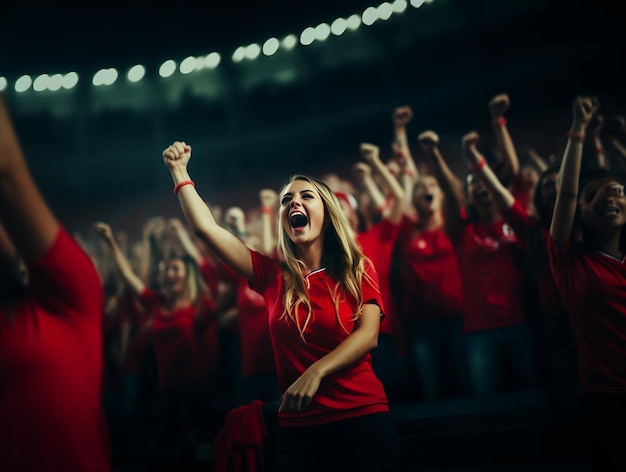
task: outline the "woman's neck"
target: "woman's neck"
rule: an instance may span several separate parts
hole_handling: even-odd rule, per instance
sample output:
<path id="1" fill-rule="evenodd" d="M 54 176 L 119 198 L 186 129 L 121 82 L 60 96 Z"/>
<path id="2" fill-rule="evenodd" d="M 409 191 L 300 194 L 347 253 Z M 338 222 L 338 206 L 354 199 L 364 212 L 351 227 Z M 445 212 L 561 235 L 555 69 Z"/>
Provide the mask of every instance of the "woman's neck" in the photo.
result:
<path id="1" fill-rule="evenodd" d="M 420 217 L 416 228 L 420 231 L 430 231 L 438 229 L 443 227 L 444 221 L 443 215 L 441 211 L 432 211 L 425 215 L 420 215 Z"/>
<path id="2" fill-rule="evenodd" d="M 597 234 L 594 236 L 593 245 L 595 249 L 616 258 L 617 259 L 622 260 L 624 256 L 624 246 L 622 242 L 622 228 L 616 228 L 616 230 L 609 233 Z"/>

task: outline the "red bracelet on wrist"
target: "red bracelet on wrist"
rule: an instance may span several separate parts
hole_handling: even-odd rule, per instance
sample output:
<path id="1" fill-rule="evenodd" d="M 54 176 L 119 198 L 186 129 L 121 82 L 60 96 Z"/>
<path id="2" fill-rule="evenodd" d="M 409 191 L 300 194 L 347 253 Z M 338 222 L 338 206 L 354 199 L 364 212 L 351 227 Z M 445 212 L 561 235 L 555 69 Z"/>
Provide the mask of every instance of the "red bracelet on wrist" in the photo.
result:
<path id="1" fill-rule="evenodd" d="M 583 133 L 572 131 L 568 131 L 567 136 L 571 141 L 583 142 L 585 136 L 584 135 Z"/>
<path id="2" fill-rule="evenodd" d="M 481 170 L 485 167 L 486 163 L 486 159 L 482 158 L 476 162 L 477 163 L 471 166 L 472 170 L 473 171 L 477 172 Z"/>
<path id="3" fill-rule="evenodd" d="M 403 174 L 407 175 L 411 177 L 415 177 L 415 174 L 413 170 L 409 168 L 405 168 L 404 170 L 403 168 Z"/>
<path id="4" fill-rule="evenodd" d="M 605 152 L 603 147 L 597 147 L 596 150 L 598 154 L 603 154 Z"/>
<path id="5" fill-rule="evenodd" d="M 492 120 L 492 125 L 495 127 L 502 127 L 506 126 L 507 122 L 506 118 L 504 116 L 500 116 L 495 118 Z"/>
<path id="6" fill-rule="evenodd" d="M 274 215 L 274 211 L 271 208 L 267 207 L 261 207 L 261 211 L 264 215 L 265 214 L 272 216 Z"/>
<path id="7" fill-rule="evenodd" d="M 186 180 L 178 183 L 174 188 L 173 193 L 176 194 L 177 194 L 180 189 L 181 188 L 186 185 L 196 186 L 192 180 Z"/>

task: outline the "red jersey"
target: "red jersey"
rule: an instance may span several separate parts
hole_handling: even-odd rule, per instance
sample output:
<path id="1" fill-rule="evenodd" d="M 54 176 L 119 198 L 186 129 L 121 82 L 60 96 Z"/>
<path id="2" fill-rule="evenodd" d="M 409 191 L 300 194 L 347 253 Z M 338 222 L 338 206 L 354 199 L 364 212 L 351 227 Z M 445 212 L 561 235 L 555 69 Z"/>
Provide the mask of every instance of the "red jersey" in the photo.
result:
<path id="1" fill-rule="evenodd" d="M 622 394 L 626 393 L 626 267 L 623 261 L 598 251 L 582 252 L 572 237 L 563 248 L 559 248 L 550 237 L 548 241 L 548 254 L 551 269 L 566 309 L 570 316 L 571 325 L 578 352 L 579 378 L 579 389 L 581 393 L 601 392 Z"/>
<path id="2" fill-rule="evenodd" d="M 205 296 L 199 298 L 198 308 L 192 304 L 177 309 L 172 312 L 164 311 L 162 297 L 156 292 L 146 287 L 141 296 L 142 302 L 152 313 L 151 331 L 154 349 L 157 362 L 159 378 L 158 382 L 160 390 L 198 384 L 206 384 L 208 380 L 207 373 L 215 371 L 219 366 L 219 346 L 215 304 L 213 300 Z M 213 337 L 214 343 L 204 342 Z M 207 331 L 211 332 L 213 336 L 206 336 Z"/>
<path id="3" fill-rule="evenodd" d="M 357 234 L 356 239 L 362 249 L 364 255 L 372 261 L 379 280 L 381 296 L 384 305 L 386 309 L 385 316 L 380 325 L 380 333 L 392 335 L 398 331 L 394 327 L 394 304 L 392 298 L 390 284 L 390 277 L 392 258 L 394 247 L 400 231 L 401 225 L 393 223 L 387 219 L 383 219 L 367 230 Z"/>
<path id="4" fill-rule="evenodd" d="M 552 316 L 557 315 L 562 316 L 566 316 L 566 311 L 554 277 L 549 267 L 548 270 L 543 270 L 537 275 L 535 287 L 536 287 L 542 314 Z M 548 228 L 542 226 L 541 231 L 542 243 L 544 247 L 548 244 L 549 232 Z M 547 258 L 547 251 L 545 255 Z"/>
<path id="5" fill-rule="evenodd" d="M 263 296 L 251 289 L 246 278 L 240 276 L 237 288 L 237 302 L 240 338 L 241 350 L 241 375 L 245 376 L 275 372 L 276 370 L 268 322 L 269 315 Z"/>
<path id="6" fill-rule="evenodd" d="M 28 268 L 30 283 L 27 294 L 12 307 L 10 313 L 0 308 L 0 439 L 0 471 L 36 471 L 111 472 L 108 432 L 101 406 L 103 363 L 103 349 L 102 338 L 104 292 L 99 275 L 88 254 L 61 228 L 50 250 L 41 258 L 25 261 Z"/>
<path id="7" fill-rule="evenodd" d="M 289 320 L 282 318 L 283 308 L 283 273 L 280 261 L 251 250 L 254 273 L 253 287 L 263 294 L 269 311 L 269 323 L 280 389 L 283 393 L 310 365 L 333 350 L 353 331 L 355 324 L 353 317 L 357 310 L 356 301 L 344 294 L 337 313 L 331 295 L 337 283 L 321 268 L 307 275 L 306 281 L 313 314 L 303 340 L 296 326 Z M 371 354 L 368 353 L 352 365 L 323 379 L 309 407 L 302 412 L 279 412 L 279 422 L 282 427 L 315 425 L 390 410 L 383 385 L 373 372 Z M 370 277 L 363 279 L 362 290 L 364 302 L 372 302 L 384 309 L 378 285 L 378 277 L 371 263 L 366 261 L 366 272 Z M 307 314 L 302 307 L 297 315 L 304 321 Z"/>
<path id="8" fill-rule="evenodd" d="M 413 236 L 413 221 L 405 218 L 401 246 L 401 273 L 403 284 L 404 300 L 401 300 L 403 316 L 430 320 L 462 316 L 463 310 L 463 290 L 457 254 L 452 242 L 443 228 L 426 231 L 420 231 L 417 236 Z"/>
<path id="9" fill-rule="evenodd" d="M 151 322 L 148 314 L 140 302 L 128 288 L 123 293 L 120 299 L 118 307 L 123 328 L 128 328 L 130 332 L 128 343 L 122 369 L 126 373 L 133 373 L 138 374 L 140 371 L 142 358 L 150 347 L 150 326 Z"/>
<path id="10" fill-rule="evenodd" d="M 503 220 L 492 223 L 472 223 L 466 219 L 458 239 L 459 264 L 463 281 L 464 315 L 464 332 L 473 332 L 520 324 L 526 321 L 523 305 L 524 284 L 526 275 L 525 260 L 525 242 L 531 222 L 530 217 L 516 200 L 512 207 L 503 213 Z"/>

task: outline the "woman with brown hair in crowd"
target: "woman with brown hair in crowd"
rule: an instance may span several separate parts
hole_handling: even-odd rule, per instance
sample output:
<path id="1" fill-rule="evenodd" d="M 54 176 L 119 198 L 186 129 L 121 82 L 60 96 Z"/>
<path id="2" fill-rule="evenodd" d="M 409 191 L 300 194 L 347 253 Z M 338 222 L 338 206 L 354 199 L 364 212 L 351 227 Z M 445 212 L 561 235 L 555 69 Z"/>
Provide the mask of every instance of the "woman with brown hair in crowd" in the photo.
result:
<path id="1" fill-rule="evenodd" d="M 208 331 L 213 332 L 212 343 L 213 357 L 218 358 L 218 343 L 215 301 L 203 281 L 198 266 L 193 258 L 185 254 L 173 253 L 164 261 L 162 270 L 158 277 L 159 291 L 153 290 L 137 275 L 119 246 L 108 224 L 99 221 L 94 226 L 99 235 L 109 244 L 122 278 L 130 289 L 150 314 L 151 318 L 150 330 L 158 367 L 159 414 L 160 423 L 155 440 L 156 451 L 154 459 L 158 466 L 178 465 L 185 460 L 184 454 L 189 446 L 187 437 L 195 419 L 199 417 L 207 419 L 210 408 L 211 388 L 207 371 L 207 357 L 211 357 L 205 345 Z"/>

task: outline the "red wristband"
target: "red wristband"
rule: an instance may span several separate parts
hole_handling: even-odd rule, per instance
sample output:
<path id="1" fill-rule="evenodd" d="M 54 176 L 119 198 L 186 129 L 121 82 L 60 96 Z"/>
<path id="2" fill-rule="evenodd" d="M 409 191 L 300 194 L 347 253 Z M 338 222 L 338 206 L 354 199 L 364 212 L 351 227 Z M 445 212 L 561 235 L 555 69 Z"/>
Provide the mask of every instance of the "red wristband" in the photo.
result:
<path id="1" fill-rule="evenodd" d="M 605 152 L 603 147 L 597 147 L 596 150 L 598 154 L 603 154 Z"/>
<path id="2" fill-rule="evenodd" d="M 581 142 L 583 141 L 585 136 L 583 135 L 585 134 L 573 131 L 568 131 L 567 136 L 570 140 L 574 141 Z"/>
<path id="3" fill-rule="evenodd" d="M 506 126 L 507 122 L 506 118 L 504 116 L 500 116 L 495 118 L 492 120 L 492 125 L 495 127 L 502 127 Z"/>
<path id="4" fill-rule="evenodd" d="M 173 193 L 176 194 L 177 194 L 181 187 L 188 185 L 195 186 L 194 182 L 191 180 L 186 180 L 178 183 L 174 188 Z"/>
<path id="5" fill-rule="evenodd" d="M 472 165 L 472 170 L 474 171 L 478 171 L 482 170 L 485 166 L 486 164 L 486 160 L 483 158 L 479 159 L 476 164 Z"/>
<path id="6" fill-rule="evenodd" d="M 403 174 L 407 175 L 411 177 L 415 177 L 415 174 L 413 170 L 409 168 L 405 168 L 404 170 L 403 168 Z"/>
<path id="7" fill-rule="evenodd" d="M 261 211 L 264 215 L 265 214 L 272 216 L 274 215 L 274 211 L 271 208 L 267 207 L 261 207 Z"/>

